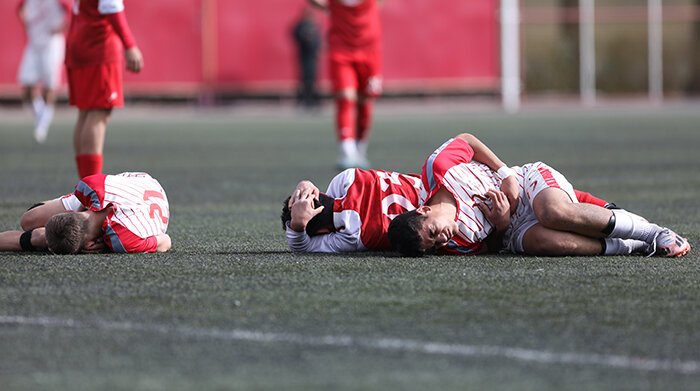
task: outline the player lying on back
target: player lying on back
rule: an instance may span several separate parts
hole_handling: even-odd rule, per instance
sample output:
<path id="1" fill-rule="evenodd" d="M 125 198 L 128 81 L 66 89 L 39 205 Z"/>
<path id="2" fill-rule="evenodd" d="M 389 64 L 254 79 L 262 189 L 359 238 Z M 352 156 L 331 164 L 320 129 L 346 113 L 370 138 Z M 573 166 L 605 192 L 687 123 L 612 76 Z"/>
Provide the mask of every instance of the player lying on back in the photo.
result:
<path id="1" fill-rule="evenodd" d="M 397 215 L 416 208 L 419 199 L 420 179 L 418 175 L 376 170 L 348 169 L 333 177 L 325 194 L 321 192 L 311 181 L 301 181 L 290 196 L 285 200 L 281 217 L 289 248 L 296 252 L 326 252 L 385 251 L 390 249 L 387 233 L 390 222 Z M 588 193 L 576 190 L 576 194 L 580 201 L 610 207 L 615 206 Z"/>
<path id="2" fill-rule="evenodd" d="M 78 182 L 73 193 L 35 205 L 22 215 L 20 222 L 23 231 L 8 231 L 0 233 L 0 251 L 50 251 L 57 254 L 72 254 L 82 252 L 94 252 L 109 251 L 117 253 L 164 252 L 171 248 L 171 239 L 166 233 L 169 220 L 169 204 L 165 193 L 159 182 L 147 173 L 129 172 L 115 175 L 99 174 L 85 177 Z"/>
<path id="3" fill-rule="evenodd" d="M 561 173 L 541 162 L 509 168 L 487 147 L 473 135 L 464 133 L 445 142 L 427 158 L 421 174 L 421 206 L 394 219 L 389 228 L 389 237 L 395 249 L 405 255 L 416 256 L 430 250 L 448 254 L 475 255 L 487 251 L 500 250 L 527 255 L 613 255 L 638 254 L 676 257 L 685 255 L 691 250 L 688 241 L 672 231 L 623 210 L 609 210 L 599 206 L 578 203 L 572 186 Z"/>

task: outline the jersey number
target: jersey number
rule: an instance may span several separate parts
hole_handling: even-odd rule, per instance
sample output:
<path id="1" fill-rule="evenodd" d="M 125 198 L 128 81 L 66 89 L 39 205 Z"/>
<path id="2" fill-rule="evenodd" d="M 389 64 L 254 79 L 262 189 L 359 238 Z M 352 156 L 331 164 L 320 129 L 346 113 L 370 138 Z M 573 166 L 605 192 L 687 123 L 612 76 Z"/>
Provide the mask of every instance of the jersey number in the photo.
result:
<path id="1" fill-rule="evenodd" d="M 157 212 L 163 224 L 168 224 L 168 217 L 163 213 L 162 209 L 159 204 L 154 203 L 150 203 L 150 212 L 149 214 L 152 219 L 155 219 L 156 213 Z M 157 191 L 149 190 L 145 190 L 143 197 L 144 201 L 148 201 L 152 198 L 155 198 L 164 200 L 165 198 L 163 194 Z"/>

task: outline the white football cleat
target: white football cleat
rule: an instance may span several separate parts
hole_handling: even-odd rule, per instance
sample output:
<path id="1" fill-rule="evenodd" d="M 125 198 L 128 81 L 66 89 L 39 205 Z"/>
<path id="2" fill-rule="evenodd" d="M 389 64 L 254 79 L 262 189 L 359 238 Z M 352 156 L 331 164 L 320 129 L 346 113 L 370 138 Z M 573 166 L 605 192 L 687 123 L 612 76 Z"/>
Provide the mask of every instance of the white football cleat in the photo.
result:
<path id="1" fill-rule="evenodd" d="M 689 242 L 684 238 L 667 228 L 663 228 L 660 232 L 657 233 L 654 239 L 654 249 L 650 255 L 654 255 L 670 257 L 680 257 L 686 255 L 691 249 Z"/>

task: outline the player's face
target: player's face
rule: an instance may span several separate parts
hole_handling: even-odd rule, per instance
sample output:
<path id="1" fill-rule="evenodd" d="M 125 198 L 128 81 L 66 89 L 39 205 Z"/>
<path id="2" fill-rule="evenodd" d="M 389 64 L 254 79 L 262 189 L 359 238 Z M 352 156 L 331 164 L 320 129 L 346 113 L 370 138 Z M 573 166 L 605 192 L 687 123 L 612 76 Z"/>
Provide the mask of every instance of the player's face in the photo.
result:
<path id="1" fill-rule="evenodd" d="M 438 249 L 446 245 L 449 241 L 458 231 L 458 226 L 456 222 L 447 218 L 429 212 L 425 214 L 422 227 L 419 232 L 421 239 L 421 250 L 426 251 L 432 249 Z"/>

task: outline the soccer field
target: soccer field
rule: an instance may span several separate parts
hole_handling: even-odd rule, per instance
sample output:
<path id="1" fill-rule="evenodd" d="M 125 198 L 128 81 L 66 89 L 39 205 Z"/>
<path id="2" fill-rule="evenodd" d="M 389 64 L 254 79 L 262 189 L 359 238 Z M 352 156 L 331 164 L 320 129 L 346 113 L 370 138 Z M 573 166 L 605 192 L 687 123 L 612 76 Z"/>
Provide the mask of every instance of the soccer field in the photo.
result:
<path id="1" fill-rule="evenodd" d="M 263 389 L 286 390 L 696 390 L 700 381 L 700 254 L 697 249 L 681 259 L 630 257 L 536 257 L 504 256 L 400 258 L 392 254 L 300 255 L 288 253 L 279 218 L 282 202 L 300 179 L 311 179 L 323 189 L 334 174 L 336 151 L 330 106 L 319 115 L 306 116 L 285 107 L 265 106 L 208 110 L 132 107 L 116 112 L 108 129 L 105 154 L 105 172 L 147 171 L 160 180 L 170 200 L 173 249 L 166 254 L 94 255 L 0 254 L 0 390 L 146 390 Z M 693 106 L 604 108 L 593 111 L 545 107 L 510 116 L 493 109 L 476 110 L 456 105 L 379 103 L 369 155 L 376 168 L 417 173 L 427 155 L 448 138 L 464 130 L 474 133 L 510 165 L 543 160 L 558 169 L 576 186 L 676 230 L 696 246 L 700 241 L 700 110 Z M 33 203 L 70 192 L 76 179 L 71 142 L 74 113 L 67 109 L 59 114 L 46 143 L 38 146 L 32 141 L 29 115 L 0 110 L 0 230 L 18 229 L 19 216 Z"/>

